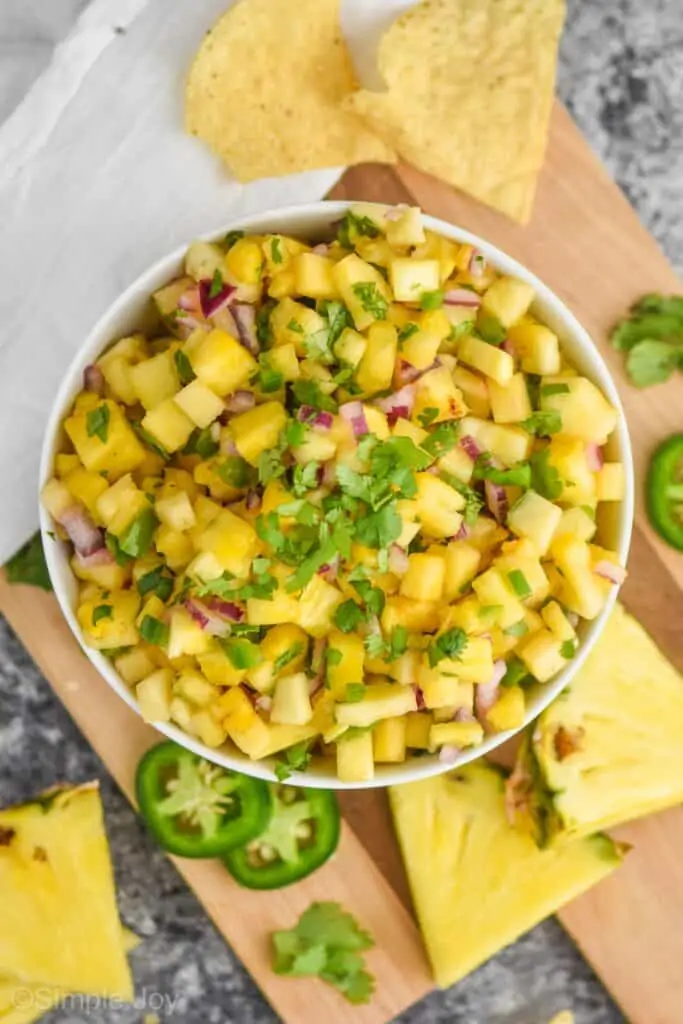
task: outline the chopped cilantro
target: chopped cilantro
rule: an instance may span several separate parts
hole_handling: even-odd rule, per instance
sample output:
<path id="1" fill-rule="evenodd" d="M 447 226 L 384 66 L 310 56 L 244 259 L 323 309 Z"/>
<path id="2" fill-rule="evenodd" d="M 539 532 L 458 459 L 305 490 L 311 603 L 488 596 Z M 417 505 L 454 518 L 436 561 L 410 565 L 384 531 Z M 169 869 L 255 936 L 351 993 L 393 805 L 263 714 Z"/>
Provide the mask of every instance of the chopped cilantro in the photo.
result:
<path id="1" fill-rule="evenodd" d="M 307 769 L 312 758 L 309 741 L 301 741 L 301 742 L 285 749 L 277 760 L 275 766 L 275 773 L 278 781 L 283 782 L 287 780 L 294 771 L 304 772 Z"/>
<path id="2" fill-rule="evenodd" d="M 388 302 L 381 294 L 376 283 L 372 282 L 359 282 L 352 285 L 352 290 L 360 302 L 363 309 L 375 319 L 380 320 L 385 319 L 388 311 Z"/>
<path id="3" fill-rule="evenodd" d="M 331 347 L 341 335 L 345 329 L 353 327 L 353 320 L 347 308 L 342 302 L 335 300 L 321 300 L 318 304 L 318 312 L 326 319 L 328 326 L 329 339 L 328 343 Z"/>
<path id="4" fill-rule="evenodd" d="M 87 413 L 86 422 L 86 428 L 88 437 L 97 436 L 101 442 L 106 443 L 108 435 L 110 416 L 110 408 L 104 403 Z"/>
<path id="5" fill-rule="evenodd" d="M 529 628 L 526 622 L 522 619 L 508 627 L 503 631 L 505 635 L 511 636 L 517 638 L 519 638 L 525 635 L 529 632 Z"/>
<path id="6" fill-rule="evenodd" d="M 569 385 L 562 383 L 545 384 L 541 386 L 541 395 L 544 397 L 551 397 L 557 395 L 568 394 L 570 391 Z"/>
<path id="7" fill-rule="evenodd" d="M 348 599 L 337 607 L 333 616 L 335 624 L 343 633 L 350 633 L 354 631 L 361 622 L 365 621 L 365 615 L 362 609 L 355 601 Z"/>
<path id="8" fill-rule="evenodd" d="M 521 685 L 528 679 L 530 679 L 530 675 L 524 663 L 518 657 L 514 656 L 508 661 L 506 672 L 501 681 L 501 686 L 505 687 Z"/>
<path id="9" fill-rule="evenodd" d="M 162 647 L 166 646 L 168 642 L 169 630 L 167 626 L 159 619 L 149 615 L 145 615 L 140 626 L 140 635 L 145 642 Z"/>
<path id="10" fill-rule="evenodd" d="M 576 640 L 566 640 L 561 644 L 560 651 L 562 657 L 567 660 L 571 660 L 575 656 L 577 648 Z"/>
<path id="11" fill-rule="evenodd" d="M 370 548 L 381 548 L 386 547 L 395 541 L 401 534 L 403 527 L 403 521 L 394 507 L 394 502 L 358 520 L 355 531 L 355 537 L 358 542 Z"/>
<path id="12" fill-rule="evenodd" d="M 166 461 L 170 459 L 170 454 L 163 445 L 159 442 L 143 427 L 139 421 L 132 420 L 130 424 L 132 428 L 141 441 L 156 454 Z"/>
<path id="13" fill-rule="evenodd" d="M 220 270 L 217 267 L 212 277 L 209 292 L 209 298 L 212 299 L 220 295 L 220 294 L 223 289 L 223 278 Z"/>
<path id="14" fill-rule="evenodd" d="M 302 497 L 309 491 L 318 487 L 319 464 L 315 462 L 309 462 L 305 466 L 297 465 L 294 469 L 292 481 L 292 491 L 297 498 Z"/>
<path id="15" fill-rule="evenodd" d="M 165 567 L 161 565 L 140 577 L 137 582 L 137 589 L 141 596 L 145 596 L 151 592 L 165 602 L 170 598 L 173 588 L 173 578 L 166 574 Z"/>
<path id="16" fill-rule="evenodd" d="M 53 590 L 47 568 L 40 533 L 38 532 L 25 544 L 16 553 L 5 565 L 5 570 L 8 582 L 12 584 L 22 583 L 36 586 L 44 590 L 49 591 Z"/>
<path id="17" fill-rule="evenodd" d="M 174 361 L 180 382 L 183 386 L 192 382 L 196 377 L 188 357 L 181 349 L 177 349 L 173 355 Z"/>
<path id="18" fill-rule="evenodd" d="M 102 604 L 95 607 L 92 614 L 92 622 L 93 626 L 98 624 L 101 620 L 112 618 L 113 612 L 113 606 L 109 604 Z"/>
<path id="19" fill-rule="evenodd" d="M 277 657 L 274 662 L 274 671 L 276 675 L 284 668 L 297 658 L 305 650 L 303 642 L 297 642 Z"/>
<path id="20" fill-rule="evenodd" d="M 319 383 L 315 380 L 300 379 L 294 382 L 292 386 L 292 393 L 296 403 L 299 405 L 309 405 L 319 410 L 335 413 L 338 411 L 338 404 L 333 398 L 322 391 Z"/>
<path id="21" fill-rule="evenodd" d="M 479 480 L 488 480 L 495 484 L 502 486 L 518 486 L 525 490 L 530 489 L 532 474 L 530 464 L 526 462 L 522 462 L 506 469 L 501 469 L 491 465 L 490 456 L 483 454 L 478 457 L 475 465 L 472 479 Z"/>
<path id="22" fill-rule="evenodd" d="M 246 638 L 241 638 L 229 637 L 220 641 L 222 647 L 234 668 L 238 670 L 249 669 L 261 663 L 263 656 L 258 646 Z"/>
<path id="23" fill-rule="evenodd" d="M 341 246 L 347 249 L 353 249 L 357 238 L 362 237 L 377 238 L 380 234 L 380 230 L 370 218 L 365 216 L 357 216 L 349 209 L 340 222 L 338 228 L 337 239 Z"/>
<path id="24" fill-rule="evenodd" d="M 561 415 L 557 410 L 536 411 L 519 425 L 530 433 L 539 436 L 549 436 L 562 430 L 562 420 Z"/>
<path id="25" fill-rule="evenodd" d="M 345 688 L 344 701 L 348 703 L 354 703 L 362 701 L 366 694 L 366 687 L 364 683 L 348 683 Z"/>
<path id="26" fill-rule="evenodd" d="M 432 291 L 426 291 L 421 293 L 420 300 L 420 305 L 422 310 L 435 310 L 442 307 L 444 299 L 444 292 L 440 289 Z"/>
<path id="27" fill-rule="evenodd" d="M 212 436 L 211 429 L 209 427 L 202 429 L 198 428 L 193 432 L 181 452 L 186 455 L 191 455 L 195 454 L 204 460 L 208 459 L 219 451 L 219 445 Z"/>
<path id="28" fill-rule="evenodd" d="M 304 333 L 304 329 L 302 325 L 296 320 L 293 318 L 287 323 L 287 329 L 295 333 L 303 335 Z"/>
<path id="29" fill-rule="evenodd" d="M 259 357 L 259 361 L 260 367 L 256 379 L 256 383 L 261 392 L 268 395 L 281 389 L 284 383 L 284 376 L 282 372 L 273 368 L 270 364 L 267 354 L 262 353 Z"/>
<path id="30" fill-rule="evenodd" d="M 434 407 L 425 408 L 419 415 L 418 419 L 422 427 L 426 429 L 439 417 L 439 409 Z"/>
<path id="31" fill-rule="evenodd" d="M 549 461 L 550 451 L 546 448 L 533 453 L 530 459 L 532 486 L 535 491 L 552 502 L 561 496 L 563 489 L 563 484 L 558 471 Z"/>
<path id="32" fill-rule="evenodd" d="M 430 664 L 433 667 L 443 659 L 457 660 L 461 655 L 467 646 L 468 640 L 467 634 L 460 627 L 453 627 L 442 634 L 435 639 L 428 649 L 428 653 Z"/>
<path id="33" fill-rule="evenodd" d="M 273 299 L 269 299 L 262 304 L 256 315 L 256 335 L 259 342 L 263 347 L 268 347 L 273 339 L 273 335 L 270 320 L 271 314 L 277 303 Z"/>
<path id="34" fill-rule="evenodd" d="M 475 325 L 475 320 L 466 320 L 452 326 L 450 332 L 446 340 L 449 341 L 456 341 L 463 335 L 471 333 Z"/>
<path id="35" fill-rule="evenodd" d="M 398 334 L 398 342 L 401 344 L 406 341 L 415 334 L 419 332 L 420 329 L 417 323 L 413 322 L 409 322 L 401 328 Z"/>
<path id="36" fill-rule="evenodd" d="M 140 558 L 146 555 L 152 543 L 154 532 L 159 523 L 151 507 L 143 510 L 133 521 L 118 538 L 118 544 L 122 552 L 134 558 Z"/>
<path id="37" fill-rule="evenodd" d="M 244 237 L 245 232 L 241 230 L 232 230 L 227 233 L 224 238 L 223 243 L 228 252 L 236 243 L 238 241 Z"/>
<path id="38" fill-rule="evenodd" d="M 507 331 L 497 318 L 489 314 L 480 313 L 477 319 L 476 326 L 476 331 L 483 340 L 489 344 L 498 347 L 504 342 L 507 335 Z"/>
<path id="39" fill-rule="evenodd" d="M 456 422 L 451 421 L 438 424 L 428 437 L 422 442 L 420 447 L 430 455 L 434 459 L 438 459 L 452 449 L 457 442 L 461 426 Z"/>
<path id="40" fill-rule="evenodd" d="M 281 249 L 281 238 L 276 236 L 271 240 L 271 259 L 274 264 L 281 264 L 283 261 L 283 255 Z"/>
<path id="41" fill-rule="evenodd" d="M 515 569 L 507 573 L 507 577 L 516 595 L 521 599 L 525 599 L 531 596 L 533 592 L 524 574 L 521 570 Z"/>
<path id="42" fill-rule="evenodd" d="M 362 952 L 375 946 L 372 937 L 362 930 L 351 915 L 343 911 L 339 904 L 332 902 L 315 902 L 303 913 L 294 928 L 272 933 L 273 949 L 273 969 L 276 974 L 294 977 L 315 976 L 337 988 L 348 1002 L 355 1005 L 369 1003 L 374 989 L 374 978 L 365 968 Z"/>
<path id="43" fill-rule="evenodd" d="M 254 473 L 252 467 L 239 455 L 227 456 L 222 462 L 216 463 L 214 467 L 216 473 L 225 484 L 236 489 L 242 489 L 249 486 L 254 480 Z"/>
<path id="44" fill-rule="evenodd" d="M 328 666 L 336 666 L 340 664 L 343 657 L 342 652 L 337 649 L 331 648 L 328 647 L 326 651 L 326 659 Z"/>
<path id="45" fill-rule="evenodd" d="M 484 499 L 476 490 L 470 487 L 451 475 L 446 473 L 441 473 L 441 478 L 447 483 L 461 494 L 465 499 L 465 507 L 463 511 L 463 515 L 464 521 L 467 526 L 473 526 L 477 520 L 478 517 L 484 504 Z"/>

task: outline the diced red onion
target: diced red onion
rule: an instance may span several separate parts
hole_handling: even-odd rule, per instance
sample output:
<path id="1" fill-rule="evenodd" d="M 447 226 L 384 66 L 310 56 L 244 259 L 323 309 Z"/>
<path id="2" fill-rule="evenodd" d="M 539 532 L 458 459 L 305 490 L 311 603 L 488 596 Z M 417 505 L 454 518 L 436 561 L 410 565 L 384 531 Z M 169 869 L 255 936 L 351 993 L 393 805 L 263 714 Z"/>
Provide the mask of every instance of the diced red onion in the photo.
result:
<path id="1" fill-rule="evenodd" d="M 186 316 L 176 318 L 173 330 L 175 334 L 183 340 L 188 338 L 195 330 L 207 327 L 206 321 L 200 320 L 193 316 L 185 315 Z"/>
<path id="2" fill-rule="evenodd" d="M 481 278 L 484 274 L 487 268 L 487 262 L 484 256 L 475 249 L 470 258 L 468 270 L 473 278 Z"/>
<path id="3" fill-rule="evenodd" d="M 239 454 L 238 450 L 234 442 L 234 439 L 228 434 L 221 434 L 220 441 L 220 453 L 229 456 L 235 456 Z"/>
<path id="4" fill-rule="evenodd" d="M 268 713 L 272 708 L 273 700 L 271 696 L 264 694 L 260 694 L 254 699 L 254 704 L 257 710 Z"/>
<path id="5" fill-rule="evenodd" d="M 340 562 L 338 555 L 328 563 L 323 564 L 317 571 L 317 574 L 323 577 L 326 581 L 331 583 L 335 581 L 338 575 Z"/>
<path id="6" fill-rule="evenodd" d="M 218 597 L 210 597 L 205 603 L 210 610 L 233 622 L 241 622 L 244 618 L 244 610 L 238 605 L 234 603 Z"/>
<path id="7" fill-rule="evenodd" d="M 459 440 L 460 447 L 469 455 L 471 459 L 476 460 L 482 451 L 475 439 L 470 435 L 464 435 Z"/>
<path id="8" fill-rule="evenodd" d="M 595 442 L 591 442 L 586 445 L 586 460 L 590 471 L 595 472 L 599 472 L 602 468 L 604 464 L 604 458 L 602 450 Z"/>
<path id="9" fill-rule="evenodd" d="M 408 570 L 409 563 L 407 553 L 398 544 L 394 543 L 390 548 L 388 558 L 388 564 L 390 572 L 400 576 L 404 575 Z"/>
<path id="10" fill-rule="evenodd" d="M 214 316 L 222 310 L 233 301 L 237 290 L 235 287 L 229 284 L 223 284 L 218 292 L 213 295 L 211 294 L 214 289 L 212 280 L 206 279 L 201 279 L 198 285 L 199 302 L 202 315 L 206 318 L 210 318 Z"/>
<path id="11" fill-rule="evenodd" d="M 453 540 L 467 540 L 470 535 L 470 530 L 464 519 L 457 532 L 454 536 Z"/>
<path id="12" fill-rule="evenodd" d="M 491 678 L 488 682 L 475 685 L 475 696 L 474 700 L 475 714 L 480 721 L 484 726 L 488 711 L 493 707 L 497 700 L 499 695 L 500 683 L 507 670 L 507 665 L 502 659 L 494 662 L 494 670 Z"/>
<path id="13" fill-rule="evenodd" d="M 608 580 L 615 585 L 621 585 L 625 581 L 627 574 L 626 569 L 607 560 L 602 560 L 596 564 L 593 571 L 597 575 Z"/>
<path id="14" fill-rule="evenodd" d="M 112 564 L 116 561 L 111 553 L 105 546 L 97 549 L 88 555 L 82 555 L 76 551 L 75 560 L 79 567 L 85 569 L 103 565 Z"/>
<path id="15" fill-rule="evenodd" d="M 399 359 L 396 366 L 395 373 L 395 378 L 398 383 L 404 385 L 416 381 L 421 375 L 423 371 L 419 370 L 406 360 Z"/>
<path id="16" fill-rule="evenodd" d="M 241 389 L 236 391 L 225 399 L 225 410 L 232 414 L 238 414 L 248 411 L 254 407 L 256 401 L 254 393 L 250 391 Z"/>
<path id="17" fill-rule="evenodd" d="M 441 746 L 438 757 L 439 762 L 443 764 L 452 765 L 456 763 L 461 752 L 461 748 L 452 744 Z"/>
<path id="18" fill-rule="evenodd" d="M 85 367 L 83 374 L 83 386 L 85 391 L 91 392 L 101 396 L 104 393 L 105 381 L 101 368 L 96 364 L 91 364 Z"/>
<path id="19" fill-rule="evenodd" d="M 87 511 L 80 506 L 74 505 L 64 510 L 56 520 L 63 527 L 72 543 L 77 554 L 83 557 L 88 557 L 105 547 L 103 531 L 95 525 Z"/>
<path id="20" fill-rule="evenodd" d="M 481 297 L 475 292 L 471 290 L 462 288 L 448 289 L 444 294 L 444 303 L 448 305 L 463 306 L 477 308 L 481 305 Z"/>
<path id="21" fill-rule="evenodd" d="M 327 256 L 330 250 L 330 246 L 326 243 L 319 243 L 313 247 L 311 251 L 317 255 L 322 256 Z"/>
<path id="22" fill-rule="evenodd" d="M 238 329 L 231 311 L 229 305 L 227 305 L 212 316 L 212 322 L 215 327 L 225 331 L 235 338 L 238 338 Z"/>
<path id="23" fill-rule="evenodd" d="M 240 342 L 253 355 L 257 355 L 260 350 L 260 346 L 256 332 L 256 311 L 253 305 L 245 303 L 235 303 L 232 307 L 232 311 L 237 328 Z"/>
<path id="24" fill-rule="evenodd" d="M 201 313 L 202 309 L 199 286 L 193 285 L 180 295 L 177 302 L 178 308 L 184 311 L 197 314 Z"/>
<path id="25" fill-rule="evenodd" d="M 416 705 L 418 710 L 424 710 L 426 706 L 425 704 L 424 695 L 422 688 L 416 684 L 413 684 L 413 688 L 415 693 L 416 701 Z"/>
<path id="26" fill-rule="evenodd" d="M 262 496 L 257 490 L 253 489 L 248 491 L 245 500 L 246 509 L 252 512 L 257 511 L 261 508 L 262 502 Z"/>
<path id="27" fill-rule="evenodd" d="M 360 437 L 370 432 L 363 407 L 360 401 L 355 400 L 343 404 L 339 408 L 340 415 L 349 423 L 353 430 L 355 437 Z"/>
<path id="28" fill-rule="evenodd" d="M 472 722 L 476 721 L 476 718 L 468 707 L 459 707 L 456 711 L 452 719 L 457 722 Z"/>
<path id="29" fill-rule="evenodd" d="M 302 405 L 297 412 L 297 419 L 300 421 L 323 430 L 328 430 L 332 427 L 334 420 L 333 414 L 327 411 L 322 411 L 307 405 Z"/>
<path id="30" fill-rule="evenodd" d="M 401 219 L 409 208 L 408 204 L 398 204 L 395 206 L 386 208 L 384 215 L 384 219 L 387 221 L 394 222 Z"/>
<path id="31" fill-rule="evenodd" d="M 489 480 L 484 480 L 485 497 L 487 506 L 498 523 L 503 523 L 507 514 L 509 507 L 507 495 L 504 487 Z"/>
<path id="32" fill-rule="evenodd" d="M 416 385 L 413 383 L 408 383 L 390 395 L 384 398 L 376 399 L 373 403 L 387 415 L 390 424 L 392 427 L 398 418 L 409 418 L 412 412 L 414 405 L 416 393 Z"/>
<path id="33" fill-rule="evenodd" d="M 502 348 L 505 352 L 513 357 L 516 357 L 517 353 L 514 345 L 510 339 L 506 338 L 502 344 Z"/>
<path id="34" fill-rule="evenodd" d="M 210 635 L 215 636 L 226 636 L 230 630 L 229 622 L 217 612 L 215 608 L 211 607 L 197 599 L 191 598 L 184 601 L 184 606 L 191 616 L 194 621 L 199 625 L 201 629 Z"/>

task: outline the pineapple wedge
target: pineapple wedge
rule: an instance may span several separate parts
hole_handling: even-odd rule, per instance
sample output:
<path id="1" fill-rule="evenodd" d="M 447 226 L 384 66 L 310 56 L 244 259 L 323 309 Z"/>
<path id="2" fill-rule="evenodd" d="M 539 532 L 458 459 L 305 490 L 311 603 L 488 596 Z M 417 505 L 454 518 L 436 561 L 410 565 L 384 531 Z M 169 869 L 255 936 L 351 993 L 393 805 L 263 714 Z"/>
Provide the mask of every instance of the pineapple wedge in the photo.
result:
<path id="1" fill-rule="evenodd" d="M 605 835 L 597 835 L 555 851 L 539 851 L 530 837 L 510 828 L 505 813 L 504 777 L 499 769 L 479 761 L 445 775 L 389 789 L 390 803 L 419 922 L 436 982 L 441 987 L 449 987 L 532 927 L 615 869 L 622 858 L 622 850 Z"/>
<path id="2" fill-rule="evenodd" d="M 542 714 L 520 751 L 510 796 L 518 824 L 532 833 L 540 845 L 556 845 L 683 802 L 683 679 L 659 651 L 645 630 L 617 604 L 602 636 L 570 687 Z"/>
<path id="3" fill-rule="evenodd" d="M 0 888 L 3 910 L 0 920 L 0 963 L 3 976 L 20 986 L 35 985 L 133 1001 L 133 984 L 122 941 L 122 931 L 116 907 L 114 883 L 97 783 L 73 788 L 56 788 L 25 804 L 0 811 Z"/>

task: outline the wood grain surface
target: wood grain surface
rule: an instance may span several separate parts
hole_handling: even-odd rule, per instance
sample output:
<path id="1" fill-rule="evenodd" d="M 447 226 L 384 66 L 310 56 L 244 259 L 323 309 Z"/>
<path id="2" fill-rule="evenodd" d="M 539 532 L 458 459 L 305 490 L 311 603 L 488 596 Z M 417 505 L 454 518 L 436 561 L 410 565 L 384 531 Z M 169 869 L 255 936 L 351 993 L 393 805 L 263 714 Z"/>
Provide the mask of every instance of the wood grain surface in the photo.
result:
<path id="1" fill-rule="evenodd" d="M 647 524 L 642 505 L 642 478 L 652 448 L 667 434 L 682 429 L 681 379 L 642 392 L 627 384 L 621 356 L 610 349 L 606 336 L 613 323 L 643 292 L 680 292 L 680 282 L 653 240 L 593 154 L 564 109 L 556 103 L 548 154 L 531 223 L 523 228 L 410 167 L 359 166 L 347 172 L 330 197 L 419 204 L 426 212 L 484 236 L 534 270 L 571 308 L 591 334 L 614 375 L 624 403 L 634 445 L 638 495 L 629 580 L 621 593 L 625 605 L 638 617 L 672 661 L 683 671 L 683 557 L 661 543 Z M 410 899 L 383 792 L 347 793 L 341 798 L 347 823 L 338 856 L 312 878 L 279 893 L 255 894 L 238 889 L 217 863 L 176 861 L 179 869 L 284 1022 L 354 1021 L 382 1024 L 426 993 L 432 985 L 418 934 L 409 911 Z M 619 871 L 562 911 L 559 917 L 633 1024 L 682 1024 L 681 973 L 683 959 L 683 810 L 674 810 L 618 830 L 635 848 Z M 155 736 L 114 694 L 81 654 L 52 597 L 24 587 L 9 587 L 0 580 L 0 607 L 69 711 L 129 797 L 136 761 Z M 269 968 L 268 931 L 289 926 L 313 899 L 338 899 L 374 934 L 378 945 L 368 958 L 379 985 L 371 1007 L 352 1010 L 334 991 L 319 983 L 277 978 Z"/>

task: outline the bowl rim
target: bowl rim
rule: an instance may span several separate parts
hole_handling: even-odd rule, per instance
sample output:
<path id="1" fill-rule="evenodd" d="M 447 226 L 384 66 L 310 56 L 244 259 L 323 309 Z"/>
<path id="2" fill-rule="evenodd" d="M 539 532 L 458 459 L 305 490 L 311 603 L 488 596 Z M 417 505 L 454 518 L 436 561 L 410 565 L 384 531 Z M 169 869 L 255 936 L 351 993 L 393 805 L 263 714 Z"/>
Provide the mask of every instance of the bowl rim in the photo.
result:
<path id="1" fill-rule="evenodd" d="M 38 497 L 41 536 L 54 593 L 70 629 L 92 665 L 125 703 L 140 716 L 139 706 L 126 683 L 103 654 L 85 644 L 63 581 L 64 572 L 71 575 L 65 545 L 50 536 L 52 521 L 40 498 L 40 491 L 52 474 L 52 464 L 64 414 L 79 389 L 83 369 L 94 354 L 102 352 L 113 340 L 110 325 L 132 303 L 150 295 L 156 278 L 166 273 L 170 279 L 174 268 L 182 261 L 189 243 L 185 243 L 148 266 L 101 315 L 77 350 L 65 372 L 50 411 L 41 451 Z M 619 504 L 615 528 L 616 547 L 621 563 L 626 565 L 633 527 L 635 486 L 632 450 L 624 409 L 615 384 L 604 360 L 588 333 L 564 302 L 539 278 L 516 259 L 483 238 L 463 228 L 423 213 L 425 227 L 454 241 L 473 244 L 496 269 L 533 285 L 537 300 L 562 324 L 562 330 L 581 351 L 583 361 L 588 364 L 587 374 L 600 388 L 619 413 L 614 439 L 625 471 L 625 496 Z M 585 636 L 573 661 L 541 689 L 519 728 L 487 736 L 479 746 L 465 751 L 451 765 L 440 762 L 437 754 L 408 759 L 397 765 L 381 765 L 373 780 L 346 783 L 314 766 L 305 772 L 293 772 L 286 781 L 290 784 L 337 790 L 359 790 L 413 782 L 435 776 L 487 755 L 525 728 L 563 691 L 587 659 L 601 633 L 619 594 L 615 586 L 600 614 L 586 626 Z M 217 240 L 233 229 L 258 232 L 284 230 L 280 222 L 289 220 L 308 221 L 304 231 L 323 233 L 358 200 L 319 201 L 272 209 L 232 220 L 197 237 L 203 241 Z M 275 757 L 253 762 L 246 754 L 209 747 L 170 723 L 150 723 L 160 733 L 159 740 L 168 737 L 195 754 L 222 766 L 267 781 L 277 781 L 274 771 Z"/>

